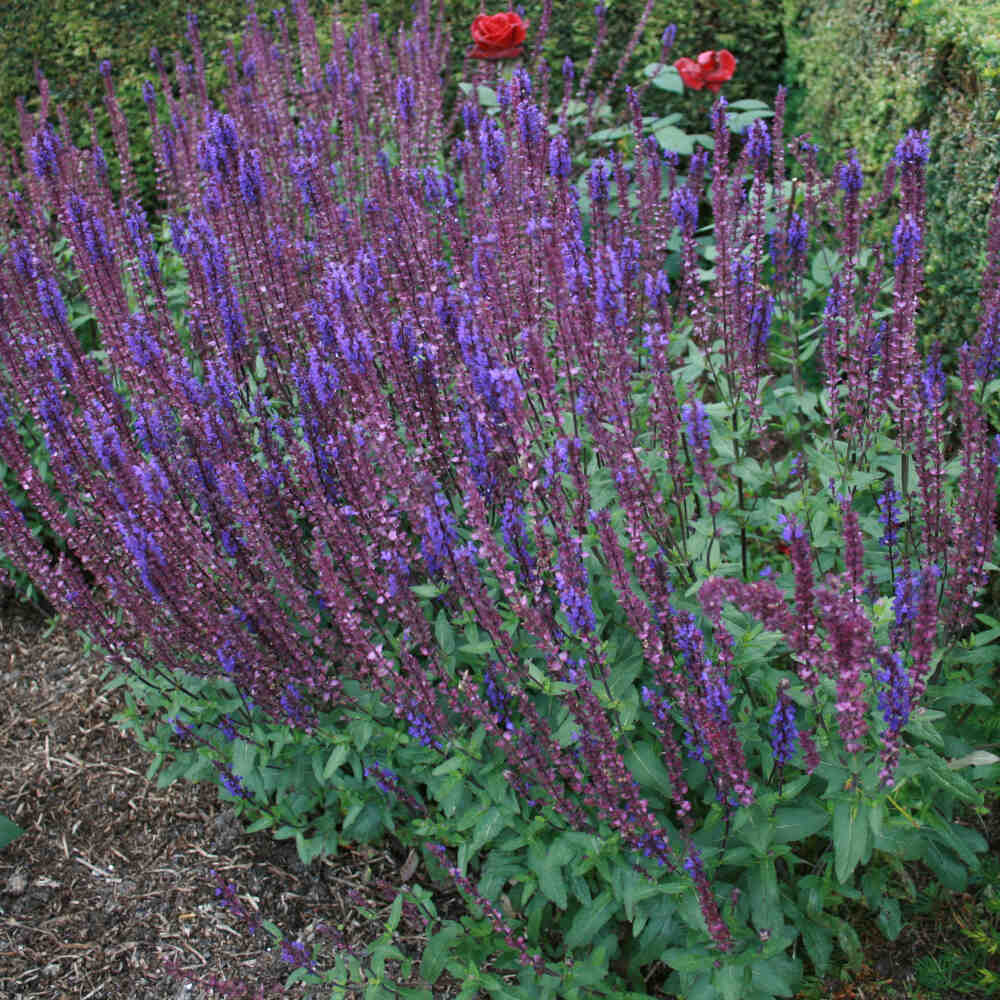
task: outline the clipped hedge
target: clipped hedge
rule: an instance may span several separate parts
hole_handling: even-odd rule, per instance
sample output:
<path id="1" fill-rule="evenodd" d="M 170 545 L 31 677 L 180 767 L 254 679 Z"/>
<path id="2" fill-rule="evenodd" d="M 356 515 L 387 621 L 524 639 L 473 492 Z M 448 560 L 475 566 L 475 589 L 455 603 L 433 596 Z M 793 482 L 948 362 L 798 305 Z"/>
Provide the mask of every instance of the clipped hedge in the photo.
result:
<path id="1" fill-rule="evenodd" d="M 155 188 L 148 130 L 148 116 L 141 97 L 141 81 L 155 77 L 148 57 L 151 47 L 158 47 L 169 67 L 177 50 L 190 60 L 190 47 L 185 40 L 187 10 L 196 9 L 206 52 L 216 86 L 223 80 L 223 60 L 214 56 L 226 43 L 238 41 L 246 6 L 233 0 L 162 0 L 125 3 L 120 0 L 53 0 L 45 5 L 18 0 L 8 0 L 0 6 L 0 140 L 11 149 L 19 149 L 20 141 L 15 101 L 22 96 L 31 112 L 39 108 L 36 68 L 44 74 L 50 86 L 52 104 L 65 106 L 75 141 L 90 142 L 89 109 L 93 108 L 101 142 L 109 153 L 113 150 L 103 104 L 103 84 L 97 67 L 103 59 L 112 63 L 116 91 L 129 124 L 133 148 L 138 152 L 135 165 L 143 199 L 151 203 Z"/>
<path id="2" fill-rule="evenodd" d="M 967 334 L 970 308 L 977 310 L 984 230 L 993 182 L 1000 168 L 1000 2 L 975 0 L 785 0 L 785 21 L 790 77 L 800 83 L 790 96 L 790 130 L 810 132 L 826 151 L 855 146 L 865 167 L 880 168 L 889 158 L 898 136 L 910 127 L 930 130 L 932 155 L 928 173 L 927 244 L 930 248 L 921 324 L 923 337 L 954 349 Z"/>
<path id="3" fill-rule="evenodd" d="M 155 204 L 153 169 L 149 151 L 147 115 L 141 96 L 141 82 L 153 76 L 148 50 L 157 45 L 169 69 L 177 51 L 188 61 L 192 50 L 185 38 L 187 9 L 196 8 L 211 86 L 222 84 L 224 60 L 214 57 L 228 43 L 237 43 L 247 7 L 236 0 L 164 0 L 124 3 L 120 0 L 58 0 L 44 6 L 20 0 L 0 4 L 0 139 L 8 148 L 18 149 L 19 135 L 15 99 L 24 96 L 30 111 L 39 108 L 35 70 L 37 66 L 49 81 L 53 105 L 65 105 L 76 140 L 89 141 L 88 108 L 95 108 L 102 143 L 112 151 L 102 106 L 103 90 L 97 66 L 104 58 L 113 63 L 115 85 L 138 152 L 136 167 L 143 202 Z M 784 56 L 780 0 L 680 0 L 669 5 L 655 4 L 646 32 L 635 51 L 626 81 L 634 80 L 634 70 L 657 59 L 662 29 L 671 21 L 679 27 L 673 58 L 711 48 L 729 48 L 740 60 L 739 71 L 726 92 L 731 99 L 755 97 L 770 101 L 780 80 Z M 594 42 L 596 19 L 591 5 L 572 0 L 554 0 L 551 33 L 544 49 L 554 77 L 555 94 L 561 87 L 560 69 L 566 53 L 572 56 L 581 74 Z M 608 40 L 593 77 L 598 88 L 611 77 L 644 6 L 644 0 L 612 0 L 607 4 Z M 457 80 L 468 39 L 467 27 L 480 9 L 479 0 L 450 0 L 444 4 L 452 41 L 451 70 Z M 379 13 L 383 27 L 390 31 L 411 20 L 411 0 L 391 0 L 367 5 Z M 328 37 L 333 4 L 310 2 L 310 10 L 316 16 L 321 45 Z M 339 5 L 350 23 L 362 13 L 361 0 L 347 0 Z M 541 1 L 525 3 L 525 15 L 536 26 L 541 18 Z M 260 4 L 259 16 L 268 29 L 273 23 L 269 7 Z M 295 22 L 289 9 L 288 20 L 293 43 Z M 487 4 L 489 12 L 502 8 L 503 4 Z"/>

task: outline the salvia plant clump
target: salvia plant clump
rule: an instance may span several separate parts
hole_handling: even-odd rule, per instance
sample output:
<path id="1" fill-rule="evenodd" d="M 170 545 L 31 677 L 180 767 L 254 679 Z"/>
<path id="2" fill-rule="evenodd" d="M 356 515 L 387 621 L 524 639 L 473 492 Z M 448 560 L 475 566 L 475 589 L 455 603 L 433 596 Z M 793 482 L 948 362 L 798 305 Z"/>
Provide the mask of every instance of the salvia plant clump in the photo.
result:
<path id="1" fill-rule="evenodd" d="M 221 105 L 208 100 L 195 21 L 189 34 L 195 62 L 145 89 L 166 219 L 156 222 L 139 206 L 110 67 L 102 66 L 121 176 L 112 178 L 101 148 L 76 149 L 47 114 L 22 115 L 25 171 L 9 181 L 0 264 L 0 456 L 67 551 L 54 560 L 9 497 L 0 494 L 0 550 L 120 667 L 164 683 L 225 685 L 232 696 L 210 727 L 196 714 L 171 719 L 176 745 L 212 750 L 217 780 L 250 816 L 266 813 L 267 723 L 321 758 L 314 780 L 349 790 L 357 809 L 315 849 L 334 848 L 363 810 L 425 851 L 427 869 L 458 881 L 491 934 L 447 932 L 452 977 L 524 997 L 672 989 L 692 998 L 789 996 L 806 956 L 820 970 L 853 939 L 834 904 L 863 897 L 889 929 L 900 913 L 885 872 L 920 857 L 959 881 L 986 843 L 954 816 L 979 793 L 946 759 L 963 748 L 929 707 L 945 680 L 944 659 L 969 633 L 993 549 L 998 447 L 981 412 L 998 360 L 1000 206 L 991 217 L 982 305 L 953 373 L 919 350 L 913 330 L 922 287 L 926 134 L 907 133 L 872 195 L 852 154 L 825 178 L 808 141 L 783 135 L 783 98 L 736 137 L 724 98 L 711 109 L 711 138 L 683 164 L 651 134 L 637 91 L 625 88 L 625 141 L 588 160 L 565 125 L 575 77 L 568 66 L 552 113 L 540 58 L 444 111 L 442 22 L 422 3 L 412 30 L 385 40 L 373 14 L 348 35 L 336 20 L 325 62 L 306 5 L 294 5 L 297 54 L 280 11 L 273 38 L 252 14 Z M 100 333 L 100 350 L 84 350 L 68 317 L 69 278 L 51 248 L 62 237 Z M 866 246 L 866 219 L 893 204 L 900 218 L 890 247 Z M 283 943 L 302 975 L 316 968 L 300 944 Z M 235 886 L 220 884 L 225 903 L 239 913 Z"/>

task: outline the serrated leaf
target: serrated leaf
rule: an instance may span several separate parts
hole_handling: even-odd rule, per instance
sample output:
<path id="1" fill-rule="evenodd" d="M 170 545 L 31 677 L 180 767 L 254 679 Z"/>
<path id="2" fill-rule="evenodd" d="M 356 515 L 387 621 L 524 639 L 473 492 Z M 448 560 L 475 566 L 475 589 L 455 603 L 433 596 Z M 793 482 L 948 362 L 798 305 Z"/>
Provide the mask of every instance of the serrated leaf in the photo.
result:
<path id="1" fill-rule="evenodd" d="M 654 789 L 666 797 L 670 796 L 672 792 L 672 785 L 669 774 L 660 757 L 649 742 L 640 742 L 626 750 L 625 757 L 626 766 L 639 783 L 645 787 Z"/>
<path id="2" fill-rule="evenodd" d="M 773 828 L 773 842 L 778 843 L 789 843 L 803 840 L 820 831 L 830 820 L 830 814 L 823 809 L 790 806 L 778 809 L 772 822 Z"/>
<path id="3" fill-rule="evenodd" d="M 583 906 L 576 915 L 567 933 L 564 946 L 567 951 L 593 944 L 599 931 L 608 923 L 619 907 L 609 890 L 605 890 L 587 906 Z"/>
<path id="4" fill-rule="evenodd" d="M 459 652 L 475 657 L 479 657 L 491 655 L 495 653 L 493 642 L 489 639 L 477 639 L 479 640 L 467 642 L 458 648 Z"/>
<path id="5" fill-rule="evenodd" d="M 675 66 L 660 66 L 656 64 L 652 64 L 644 69 L 644 74 L 651 78 L 651 84 L 661 90 L 682 95 L 684 88 L 683 82 Z"/>
<path id="6" fill-rule="evenodd" d="M 386 930 L 390 933 L 394 932 L 397 928 L 401 920 L 403 905 L 403 895 L 400 891 L 397 895 L 392 905 L 388 919 L 386 923 Z"/>
<path id="7" fill-rule="evenodd" d="M 902 929 L 902 920 L 899 903 L 895 898 L 887 897 L 882 900 L 876 923 L 890 941 L 895 941 Z"/>
<path id="8" fill-rule="evenodd" d="M 499 104 L 495 91 L 484 85 L 480 84 L 477 88 L 477 96 L 481 105 L 485 107 L 497 107 Z"/>
<path id="9" fill-rule="evenodd" d="M 801 974 L 801 963 L 784 955 L 776 955 L 764 961 L 755 963 L 752 969 L 752 985 L 770 996 L 793 996 Z"/>
<path id="10" fill-rule="evenodd" d="M 672 125 L 666 125 L 653 130 L 653 134 L 663 149 L 683 155 L 690 155 L 694 149 L 694 138 L 681 130 Z"/>
<path id="11" fill-rule="evenodd" d="M 431 772 L 432 776 L 439 777 L 444 776 L 459 770 L 463 767 L 465 762 L 463 758 L 458 757 L 454 757 L 445 761 L 436 767 Z"/>
<path id="12" fill-rule="evenodd" d="M 612 141 L 632 134 L 632 125 L 623 125 L 615 127 L 603 129 L 596 131 L 589 136 L 589 140 L 600 143 Z"/>
<path id="13" fill-rule="evenodd" d="M 753 921 L 758 930 L 773 931 L 781 922 L 782 918 L 776 868 L 773 860 L 766 857 L 748 871 L 748 887 L 749 903 Z"/>
<path id="14" fill-rule="evenodd" d="M 807 919 L 801 924 L 800 929 L 807 953 L 818 975 L 823 975 L 829 966 L 833 948 L 833 933 L 826 927 Z"/>
<path id="15" fill-rule="evenodd" d="M 253 773 L 256 754 L 256 747 L 248 741 L 240 739 L 234 743 L 232 763 L 233 771 L 242 778 L 248 777 Z"/>
<path id="16" fill-rule="evenodd" d="M 506 826 L 506 819 L 503 813 L 497 807 L 490 807 L 476 825 L 470 845 L 470 852 L 475 853 L 488 843 L 495 839 L 496 835 Z"/>
<path id="17" fill-rule="evenodd" d="M 927 841 L 924 852 L 924 861 L 936 875 L 944 887 L 956 892 L 963 892 L 967 886 L 967 873 L 965 867 L 937 843 L 933 841 Z"/>
<path id="18" fill-rule="evenodd" d="M 814 256 L 811 267 L 811 277 L 816 284 L 822 287 L 830 287 L 833 275 L 838 268 L 839 261 L 836 254 L 824 251 Z"/>
<path id="19" fill-rule="evenodd" d="M 660 959 L 679 973 L 692 972 L 701 972 L 706 966 L 706 957 L 703 952 L 679 948 L 672 948 L 664 951 Z"/>
<path id="20" fill-rule="evenodd" d="M 453 655 L 456 647 L 454 630 L 444 611 L 439 611 L 435 623 L 435 637 L 443 653 L 447 656 Z"/>
<path id="21" fill-rule="evenodd" d="M 970 804 L 982 805 L 982 794 L 963 777 L 953 770 L 949 770 L 947 766 L 937 758 L 928 756 L 926 759 L 929 766 L 924 773 L 936 784 L 957 798 Z"/>
<path id="22" fill-rule="evenodd" d="M 463 928 L 458 923 L 449 923 L 429 938 L 421 959 L 420 970 L 420 975 L 422 979 L 433 985 L 442 973 L 448 960 L 452 943 L 464 933 Z"/>
<path id="23" fill-rule="evenodd" d="M 713 985 L 722 1000 L 741 1000 L 746 994 L 744 982 L 746 969 L 730 965 L 724 965 L 713 972 Z"/>
<path id="24" fill-rule="evenodd" d="M 322 771 L 322 781 L 329 781 L 333 775 L 342 765 L 346 760 L 350 750 L 346 744 L 338 744 L 331 752 Z"/>
<path id="25" fill-rule="evenodd" d="M 769 108 L 769 105 L 756 99 L 743 99 L 731 102 L 728 102 L 726 106 L 727 110 L 745 111 L 754 110 L 765 110 Z"/>

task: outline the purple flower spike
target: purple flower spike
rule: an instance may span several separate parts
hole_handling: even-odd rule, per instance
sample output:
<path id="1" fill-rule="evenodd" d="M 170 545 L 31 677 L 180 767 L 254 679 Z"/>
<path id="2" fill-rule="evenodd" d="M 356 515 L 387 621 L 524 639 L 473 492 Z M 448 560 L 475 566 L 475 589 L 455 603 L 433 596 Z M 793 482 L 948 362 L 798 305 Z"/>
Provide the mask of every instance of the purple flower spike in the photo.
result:
<path id="1" fill-rule="evenodd" d="M 855 151 L 851 150 L 847 162 L 838 165 L 835 174 L 839 188 L 847 195 L 856 195 L 862 190 L 864 182 L 862 170 Z"/>
<path id="2" fill-rule="evenodd" d="M 798 741 L 798 729 L 796 723 L 796 708 L 787 695 L 785 688 L 779 688 L 776 705 L 770 720 L 772 753 L 776 764 L 780 766 L 787 764 L 794 754 Z"/>

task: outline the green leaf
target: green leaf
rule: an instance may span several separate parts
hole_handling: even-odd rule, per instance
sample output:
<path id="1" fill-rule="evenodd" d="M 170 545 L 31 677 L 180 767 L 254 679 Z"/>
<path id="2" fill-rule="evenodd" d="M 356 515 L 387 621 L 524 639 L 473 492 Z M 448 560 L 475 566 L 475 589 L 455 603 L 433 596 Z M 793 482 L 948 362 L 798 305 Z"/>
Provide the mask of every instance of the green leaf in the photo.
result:
<path id="1" fill-rule="evenodd" d="M 758 930 L 774 931 L 782 922 L 782 915 L 775 863 L 771 858 L 765 858 L 749 870 L 748 875 L 749 902 L 753 921 Z"/>
<path id="2" fill-rule="evenodd" d="M 392 905 L 388 919 L 386 923 L 386 930 L 389 934 L 395 932 L 401 920 L 403 905 L 403 893 L 399 892 Z"/>
<path id="3" fill-rule="evenodd" d="M 724 965 L 720 968 L 713 971 L 713 985 L 718 992 L 719 1000 L 741 1000 L 746 994 L 746 988 L 744 982 L 746 969 L 731 965 Z"/>
<path id="4" fill-rule="evenodd" d="M 902 919 L 898 900 L 888 896 L 882 900 L 877 920 L 877 924 L 890 941 L 895 941 L 902 929 Z"/>
<path id="5" fill-rule="evenodd" d="M 247 827 L 245 831 L 248 834 L 254 833 L 269 828 L 275 824 L 275 818 L 272 814 L 268 813 L 261 816 Z"/>
<path id="6" fill-rule="evenodd" d="M 435 623 L 435 637 L 443 653 L 447 656 L 453 655 L 456 647 L 454 630 L 444 611 L 439 611 Z"/>
<path id="7" fill-rule="evenodd" d="M 321 781 L 325 782 L 330 780 L 333 775 L 342 765 L 346 761 L 349 751 L 347 744 L 338 744 L 331 752 L 323 769 Z"/>
<path id="8" fill-rule="evenodd" d="M 807 953 L 818 975 L 823 975 L 829 966 L 833 948 L 833 932 L 826 927 L 812 920 L 807 919 L 799 926 Z"/>
<path id="9" fill-rule="evenodd" d="M 972 752 L 957 759 L 948 760 L 946 765 L 948 769 L 953 770 L 963 769 L 969 767 L 988 766 L 996 763 L 1000 763 L 1000 757 L 987 751 L 981 750 Z"/>
<path id="10" fill-rule="evenodd" d="M 0 849 L 8 845 L 24 833 L 24 830 L 6 816 L 0 813 Z"/>
<path id="11" fill-rule="evenodd" d="M 307 866 L 318 856 L 322 853 L 323 847 L 323 838 L 319 837 L 307 838 L 300 832 L 297 832 L 295 837 L 297 853 L 303 865 Z"/>
<path id="12" fill-rule="evenodd" d="M 450 955 L 451 944 L 464 933 L 463 928 L 458 923 L 448 923 L 440 930 L 430 937 L 423 953 L 420 968 L 420 975 L 422 979 L 431 984 L 435 983 L 443 971 Z"/>
<path id="13" fill-rule="evenodd" d="M 678 94 L 682 94 L 684 90 L 683 82 L 678 72 L 674 66 L 668 66 L 657 64 L 652 64 L 645 67 L 643 71 L 644 75 L 651 78 L 652 85 L 662 90 Z"/>
<path id="14" fill-rule="evenodd" d="M 491 655 L 495 653 L 494 645 L 491 639 L 487 638 L 481 638 L 474 641 L 467 642 L 460 646 L 458 651 L 473 657 L 479 657 Z"/>
<path id="15" fill-rule="evenodd" d="M 599 932 L 618 910 L 619 905 L 609 890 L 605 890 L 587 906 L 582 907 L 574 919 L 566 936 L 564 946 L 567 951 L 593 944 Z"/>
<path id="16" fill-rule="evenodd" d="M 459 770 L 464 766 L 465 762 L 464 758 L 458 757 L 454 757 L 445 761 L 433 769 L 431 775 L 437 777 L 444 776 Z"/>
<path id="17" fill-rule="evenodd" d="M 954 770 L 949 769 L 947 765 L 936 755 L 924 748 L 918 748 L 918 752 L 924 750 L 921 754 L 927 766 L 924 772 L 933 783 L 958 799 L 973 805 L 982 805 L 983 796 L 968 780 Z"/>
<path id="18" fill-rule="evenodd" d="M 495 807 L 490 807 L 478 822 L 475 827 L 470 844 L 470 853 L 476 853 L 486 844 L 494 840 L 499 832 L 508 824 L 503 812 Z"/>
<path id="19" fill-rule="evenodd" d="M 706 967 L 706 955 L 701 949 L 693 950 L 678 948 L 671 948 L 663 952 L 661 960 L 680 973 L 691 972 L 700 972 Z"/>
<path id="20" fill-rule="evenodd" d="M 355 719 L 350 722 L 347 728 L 356 749 L 359 752 L 363 751 L 374 734 L 374 725 L 369 719 Z"/>
<path id="21" fill-rule="evenodd" d="M 626 766 L 639 783 L 646 788 L 654 789 L 668 798 L 672 792 L 672 785 L 668 772 L 659 755 L 651 744 L 644 741 L 629 747 L 624 754 Z"/>
<path id="22" fill-rule="evenodd" d="M 480 84 L 477 88 L 477 96 L 481 105 L 488 108 L 493 107 L 498 107 L 499 103 L 495 91 L 488 87 Z"/>
<path id="23" fill-rule="evenodd" d="M 654 129 L 653 134 L 662 148 L 683 155 L 691 155 L 694 150 L 694 138 L 681 130 L 672 125 L 665 125 Z"/>
<path id="24" fill-rule="evenodd" d="M 838 270 L 839 261 L 835 253 L 825 250 L 815 255 L 811 267 L 811 277 L 816 284 L 822 287 L 829 287 L 832 283 L 833 274 Z"/>
<path id="25" fill-rule="evenodd" d="M 793 996 L 801 975 L 801 963 L 784 955 L 775 955 L 765 961 L 755 963 L 752 969 L 752 985 L 769 996 Z"/>
<path id="26" fill-rule="evenodd" d="M 935 692 L 934 702 L 939 708 L 948 705 L 958 705 L 962 706 L 973 705 L 989 708 L 993 706 L 993 701 L 976 686 L 970 683 L 952 683 L 947 685 L 941 690 Z M 963 660 L 968 663 L 967 655 Z"/>
<path id="27" fill-rule="evenodd" d="M 798 807 L 779 807 L 772 821 L 773 841 L 780 844 L 801 841 L 820 831 L 830 821 L 830 813 L 820 808 Z"/>
<path id="28" fill-rule="evenodd" d="M 235 773 L 242 778 L 248 777 L 253 773 L 256 754 L 256 747 L 248 741 L 240 739 L 236 741 L 234 745 L 232 766 Z"/>
<path id="29" fill-rule="evenodd" d="M 764 855 L 773 837 L 773 825 L 764 808 L 758 804 L 747 810 L 741 810 L 743 815 L 739 817 L 736 833 L 738 837 L 752 848 L 757 855 Z"/>
<path id="30" fill-rule="evenodd" d="M 842 885 L 848 881 L 858 864 L 864 859 L 869 843 L 868 809 L 862 809 L 860 799 L 856 798 L 842 798 L 837 803 L 834 811 L 833 836 L 835 851 L 835 873 Z"/>
<path id="31" fill-rule="evenodd" d="M 538 877 L 538 882 L 541 892 L 561 910 L 566 910 L 568 903 L 566 882 L 561 865 L 543 862 L 535 871 Z"/>
<path id="32" fill-rule="evenodd" d="M 632 125 L 622 125 L 616 127 L 603 129 L 593 132 L 589 137 L 590 141 L 601 143 L 607 143 L 627 136 L 632 133 Z"/>
<path id="33" fill-rule="evenodd" d="M 754 99 L 743 99 L 736 101 L 728 102 L 726 106 L 727 110 L 743 111 L 756 110 L 765 110 L 770 107 L 764 102 Z"/>
<path id="34" fill-rule="evenodd" d="M 956 892 L 963 892 L 967 886 L 967 875 L 966 868 L 938 843 L 928 840 L 924 852 L 924 861 L 936 875 L 944 887 Z"/>

